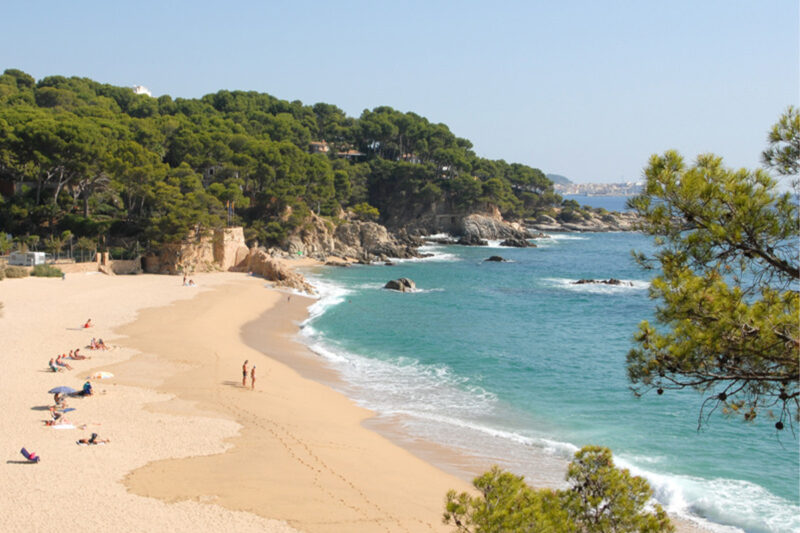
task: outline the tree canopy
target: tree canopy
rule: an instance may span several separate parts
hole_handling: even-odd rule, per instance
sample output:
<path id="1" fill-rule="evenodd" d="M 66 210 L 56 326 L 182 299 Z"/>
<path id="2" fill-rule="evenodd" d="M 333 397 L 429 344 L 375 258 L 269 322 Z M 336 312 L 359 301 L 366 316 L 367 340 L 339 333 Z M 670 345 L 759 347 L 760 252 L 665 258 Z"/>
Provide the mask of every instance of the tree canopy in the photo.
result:
<path id="1" fill-rule="evenodd" d="M 689 387 L 701 391 L 705 397 L 700 413 L 700 423 L 719 406 L 726 413 L 738 414 L 751 421 L 764 411 L 776 417 L 776 429 L 783 429 L 786 421 L 797 420 L 800 393 L 798 389 L 800 342 L 800 278 L 798 267 L 798 248 L 800 233 L 797 196 L 779 192 L 778 182 L 764 170 L 734 170 L 724 167 L 720 157 L 701 155 L 691 166 L 673 150 L 652 158 L 645 170 L 646 184 L 643 193 L 629 203 L 642 218 L 641 229 L 654 237 L 657 250 L 654 257 L 639 256 L 644 265 L 657 263 L 662 271 L 651 283 L 650 296 L 658 301 L 655 326 L 643 321 L 635 337 L 637 345 L 628 355 L 628 373 L 637 394 L 654 389 L 659 393 Z M 770 135 L 773 146 L 764 156 L 781 173 L 797 172 L 800 151 L 794 151 L 800 130 L 796 112 L 791 107 Z M 785 143 L 783 149 L 773 143 Z"/>
<path id="2" fill-rule="evenodd" d="M 361 206 L 361 212 L 378 213 L 382 223 L 443 206 L 453 210 L 480 210 L 492 205 L 511 217 L 530 216 L 561 201 L 542 171 L 525 165 L 485 159 L 476 155 L 469 140 L 455 136 L 445 124 L 434 124 L 413 112 L 401 112 L 386 106 L 364 111 L 359 118 L 349 117 L 335 105 L 318 103 L 311 106 L 251 91 L 221 91 L 195 99 L 149 96 L 80 77 L 48 76 L 37 82 L 20 70 L 8 69 L 0 77 L 0 181 L 13 182 L 16 192 L 0 205 L 0 222 L 11 234 L 53 236 L 69 229 L 78 237 L 100 240 L 136 240 L 152 246 L 187 235 L 191 231 L 223 223 L 220 211 L 233 205 L 234 223 L 244 225 L 246 237 L 275 245 L 310 212 L 335 218 L 344 209 Z M 325 148 L 316 153 L 310 149 L 312 140 Z"/>

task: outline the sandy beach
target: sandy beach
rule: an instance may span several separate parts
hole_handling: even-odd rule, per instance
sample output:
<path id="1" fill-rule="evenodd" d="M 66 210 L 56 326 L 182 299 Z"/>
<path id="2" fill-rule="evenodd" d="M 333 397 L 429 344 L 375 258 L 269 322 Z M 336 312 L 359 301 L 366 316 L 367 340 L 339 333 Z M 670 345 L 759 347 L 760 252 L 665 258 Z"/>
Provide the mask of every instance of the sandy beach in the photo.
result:
<path id="1" fill-rule="evenodd" d="M 2 531 L 38 531 L 77 528 L 124 531 L 252 530 L 257 531 L 446 531 L 440 520 L 446 489 L 466 489 L 467 483 L 434 467 L 361 425 L 370 414 L 333 390 L 305 378 L 278 360 L 304 348 L 290 340 L 309 300 L 267 288 L 265 281 L 238 273 L 195 275 L 199 287 L 182 287 L 180 277 L 70 274 L 66 280 L 42 279 L 5 280 L 0 286 L 4 309 L 0 327 L 5 378 L 0 393 L 5 410 L 0 429 L 5 459 L 0 489 L 4 495 L 0 523 Z M 95 396 L 67 400 L 76 410 L 64 415 L 77 428 L 59 429 L 45 426 L 53 396 L 46 391 L 62 384 L 79 390 L 86 376 L 98 370 L 111 371 L 115 378 L 94 382 Z M 70 362 L 75 370 L 55 373 L 47 369 L 49 358 L 80 346 L 91 359 Z M 255 390 L 241 387 L 241 364 L 246 359 L 257 366 Z M 112 442 L 99 446 L 78 446 L 74 442 L 95 432 Z M 113 349 L 95 352 L 83 348 L 93 336 L 103 338 Z M 27 464 L 18 451 L 23 445 L 43 457 L 39 464 Z M 261 351 L 245 344 L 241 328 L 250 323 L 249 343 L 260 343 Z M 95 327 L 80 328 L 91 317 Z"/>
<path id="2" fill-rule="evenodd" d="M 71 274 L 65 280 L 32 278 L 0 282 L 3 379 L 0 395 L 5 411 L 0 421 L 0 440 L 5 457 L 1 479 L 0 531 L 39 531 L 78 528 L 123 531 L 153 531 L 388 532 L 452 531 L 440 522 L 447 489 L 468 490 L 470 477 L 486 467 L 432 445 L 418 442 L 413 454 L 363 424 L 372 414 L 325 384 L 338 378 L 293 338 L 311 300 L 270 288 L 268 282 L 241 273 L 196 274 L 197 287 L 183 287 L 179 276 Z M 114 378 L 94 381 L 95 396 L 68 399 L 70 429 L 47 427 L 53 387 L 64 385 L 79 389 L 88 375 L 98 370 L 113 372 Z M 70 362 L 74 370 L 54 373 L 46 367 L 50 358 L 78 347 L 91 359 Z M 241 367 L 244 360 L 257 367 L 255 388 L 241 386 Z M 112 442 L 99 446 L 79 446 L 74 442 L 95 432 Z M 39 464 L 28 464 L 18 452 L 23 445 L 43 457 Z M 112 349 L 101 351 L 85 349 L 92 337 L 103 338 Z M 694 531 L 692 524 L 680 523 L 678 531 Z M 88 317 L 96 326 L 81 328 Z"/>

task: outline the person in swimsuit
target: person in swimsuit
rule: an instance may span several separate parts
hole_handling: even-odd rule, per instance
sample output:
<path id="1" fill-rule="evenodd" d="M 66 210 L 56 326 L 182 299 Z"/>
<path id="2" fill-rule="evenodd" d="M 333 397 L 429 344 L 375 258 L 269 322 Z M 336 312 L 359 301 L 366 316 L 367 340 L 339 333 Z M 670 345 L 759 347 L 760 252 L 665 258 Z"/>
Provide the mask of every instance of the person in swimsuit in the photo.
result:
<path id="1" fill-rule="evenodd" d="M 93 445 L 101 444 L 110 442 L 110 439 L 99 439 L 97 433 L 92 433 L 90 438 L 82 438 L 77 441 L 78 444 Z"/>
<path id="2" fill-rule="evenodd" d="M 248 360 L 245 360 L 245 361 L 242 367 L 242 372 L 243 376 L 242 381 L 242 386 L 246 388 L 247 368 Z"/>
<path id="3" fill-rule="evenodd" d="M 254 387 L 256 379 L 255 371 L 256 369 L 255 365 L 254 365 L 251 370 L 250 377 L 251 375 L 251 390 L 254 390 Z"/>

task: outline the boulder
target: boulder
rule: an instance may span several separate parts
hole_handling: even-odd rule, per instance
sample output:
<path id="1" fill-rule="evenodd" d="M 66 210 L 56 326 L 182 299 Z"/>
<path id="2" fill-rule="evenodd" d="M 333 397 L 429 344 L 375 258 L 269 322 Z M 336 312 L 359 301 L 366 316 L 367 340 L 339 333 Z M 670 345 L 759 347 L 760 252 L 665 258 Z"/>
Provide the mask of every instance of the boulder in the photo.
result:
<path id="1" fill-rule="evenodd" d="M 459 238 L 456 244 L 470 246 L 488 246 L 488 241 L 485 240 L 476 235 L 471 234 L 469 235 L 464 235 Z"/>
<path id="2" fill-rule="evenodd" d="M 505 262 L 506 260 L 500 256 L 491 256 L 488 258 L 484 260 L 487 262 Z"/>
<path id="3" fill-rule="evenodd" d="M 415 283 L 411 280 L 407 278 L 400 278 L 395 280 L 391 280 L 385 284 L 384 288 L 401 292 L 408 292 L 413 291 L 416 287 Z"/>
<path id="4" fill-rule="evenodd" d="M 528 247 L 536 247 L 536 245 L 532 243 L 525 239 L 517 238 L 510 238 L 506 239 L 499 244 L 502 246 L 523 248 Z"/>

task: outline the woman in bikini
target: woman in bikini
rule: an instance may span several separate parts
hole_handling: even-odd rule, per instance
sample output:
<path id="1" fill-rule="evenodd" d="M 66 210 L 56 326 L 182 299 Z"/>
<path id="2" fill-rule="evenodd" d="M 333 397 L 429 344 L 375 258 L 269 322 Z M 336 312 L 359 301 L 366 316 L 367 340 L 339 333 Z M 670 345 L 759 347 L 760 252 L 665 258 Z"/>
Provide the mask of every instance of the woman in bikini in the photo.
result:
<path id="1" fill-rule="evenodd" d="M 248 360 L 245 360 L 245 361 L 242 367 L 242 376 L 243 374 L 242 381 L 242 386 L 246 388 L 247 368 Z"/>

